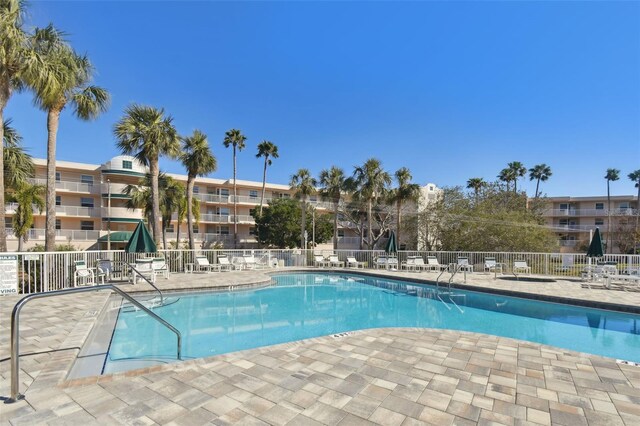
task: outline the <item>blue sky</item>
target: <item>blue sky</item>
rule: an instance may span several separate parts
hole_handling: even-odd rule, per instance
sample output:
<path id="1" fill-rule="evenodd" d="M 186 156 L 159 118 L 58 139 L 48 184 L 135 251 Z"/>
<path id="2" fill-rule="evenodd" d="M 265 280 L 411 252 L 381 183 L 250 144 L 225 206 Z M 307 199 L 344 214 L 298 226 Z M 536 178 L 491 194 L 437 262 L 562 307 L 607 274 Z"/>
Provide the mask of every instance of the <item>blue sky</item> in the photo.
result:
<path id="1" fill-rule="evenodd" d="M 239 179 L 262 180 L 262 161 L 255 158 L 256 145 L 265 138 L 279 145 L 281 156 L 268 171 L 268 181 L 286 184 L 297 169 L 305 166 L 315 174 L 335 164 L 349 173 L 368 158 L 379 157 L 389 172 L 406 165 L 418 183 L 434 182 L 440 186 L 463 185 L 470 176 L 492 180 L 509 161 L 519 160 L 529 167 L 542 162 L 552 166 L 553 176 L 542 188 L 549 196 L 606 194 L 605 170 L 611 166 L 622 170 L 622 179 L 612 184 L 612 194 L 636 194 L 636 190 L 625 175 L 640 167 L 640 2 L 328 2 L 33 2 L 30 7 L 30 23 L 41 26 L 51 22 L 66 32 L 75 49 L 89 55 L 97 70 L 95 83 L 112 92 L 112 108 L 94 122 L 81 122 L 65 110 L 59 127 L 57 159 L 98 163 L 118 154 L 111 129 L 127 105 L 134 102 L 165 108 L 183 135 L 197 128 L 207 133 L 219 167 L 212 176 L 225 179 L 232 176 L 232 153 L 221 145 L 226 129 L 240 128 L 248 138 L 247 147 L 238 157 Z M 4 115 L 12 118 L 34 157 L 46 156 L 46 115 L 33 107 L 29 92 L 12 97 Z M 180 164 L 165 160 L 160 165 L 166 171 L 182 173 Z M 534 184 L 527 182 L 524 187 L 533 194 Z"/>

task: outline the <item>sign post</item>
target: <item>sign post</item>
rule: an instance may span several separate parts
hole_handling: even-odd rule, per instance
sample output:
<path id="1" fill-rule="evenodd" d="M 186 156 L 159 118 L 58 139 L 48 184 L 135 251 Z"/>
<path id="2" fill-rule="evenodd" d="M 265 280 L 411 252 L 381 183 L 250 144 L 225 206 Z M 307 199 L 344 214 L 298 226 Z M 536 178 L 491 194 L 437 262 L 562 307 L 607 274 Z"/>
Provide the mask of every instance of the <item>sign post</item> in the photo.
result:
<path id="1" fill-rule="evenodd" d="M 0 257 L 0 295 L 9 294 L 18 294 L 18 255 L 6 255 L 2 254 Z"/>

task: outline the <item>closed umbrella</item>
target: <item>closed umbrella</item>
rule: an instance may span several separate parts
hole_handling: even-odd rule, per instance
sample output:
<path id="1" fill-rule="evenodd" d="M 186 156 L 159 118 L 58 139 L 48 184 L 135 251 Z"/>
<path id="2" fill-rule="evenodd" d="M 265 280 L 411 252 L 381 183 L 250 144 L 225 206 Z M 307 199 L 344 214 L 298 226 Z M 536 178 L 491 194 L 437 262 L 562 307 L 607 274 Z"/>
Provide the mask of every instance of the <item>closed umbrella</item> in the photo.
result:
<path id="1" fill-rule="evenodd" d="M 141 220 L 137 226 L 130 238 L 125 247 L 125 252 L 132 253 L 153 253 L 157 252 L 157 248 L 154 241 L 143 222 Z"/>
<path id="2" fill-rule="evenodd" d="M 586 255 L 589 259 L 594 257 L 597 258 L 604 256 L 604 252 L 600 233 L 599 228 L 596 228 L 588 250 Z"/>
<path id="3" fill-rule="evenodd" d="M 386 254 L 392 254 L 397 255 L 397 245 L 395 233 L 396 232 L 392 231 L 386 245 L 385 250 Z"/>

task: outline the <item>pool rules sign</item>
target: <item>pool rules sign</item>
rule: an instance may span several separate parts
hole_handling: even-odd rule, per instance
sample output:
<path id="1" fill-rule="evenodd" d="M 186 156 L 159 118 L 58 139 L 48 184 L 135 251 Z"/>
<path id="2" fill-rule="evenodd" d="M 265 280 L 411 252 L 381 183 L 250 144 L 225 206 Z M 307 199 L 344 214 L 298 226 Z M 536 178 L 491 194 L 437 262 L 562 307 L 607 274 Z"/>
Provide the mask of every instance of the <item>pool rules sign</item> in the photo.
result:
<path id="1" fill-rule="evenodd" d="M 18 291 L 18 259 L 17 255 L 4 255 L 0 254 L 0 295 L 9 294 L 16 294 Z"/>

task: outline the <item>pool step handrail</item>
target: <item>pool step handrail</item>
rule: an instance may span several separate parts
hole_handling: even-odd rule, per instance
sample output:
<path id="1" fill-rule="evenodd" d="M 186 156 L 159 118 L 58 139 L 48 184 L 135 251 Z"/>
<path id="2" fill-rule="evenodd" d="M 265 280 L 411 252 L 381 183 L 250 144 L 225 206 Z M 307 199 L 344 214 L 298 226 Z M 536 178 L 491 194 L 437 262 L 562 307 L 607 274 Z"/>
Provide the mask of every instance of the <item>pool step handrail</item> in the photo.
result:
<path id="1" fill-rule="evenodd" d="M 163 294 L 159 288 L 139 271 L 130 263 L 126 263 L 126 264 L 133 272 L 137 274 L 145 281 L 150 285 L 159 293 L 161 301 L 161 305 L 159 306 L 162 306 L 164 302 L 164 298 Z"/>
<path id="2" fill-rule="evenodd" d="M 95 286 L 64 289 L 40 293 L 35 293 L 25 296 L 17 302 L 13 309 L 11 317 L 11 393 L 10 398 L 6 399 L 4 403 L 12 403 L 25 397 L 19 393 L 19 320 L 20 312 L 23 306 L 30 301 L 36 299 L 102 290 L 112 290 L 159 322 L 177 335 L 177 359 L 182 360 L 181 354 L 182 338 L 180 331 L 172 325 L 122 290 L 113 284 L 104 284 Z"/>

